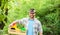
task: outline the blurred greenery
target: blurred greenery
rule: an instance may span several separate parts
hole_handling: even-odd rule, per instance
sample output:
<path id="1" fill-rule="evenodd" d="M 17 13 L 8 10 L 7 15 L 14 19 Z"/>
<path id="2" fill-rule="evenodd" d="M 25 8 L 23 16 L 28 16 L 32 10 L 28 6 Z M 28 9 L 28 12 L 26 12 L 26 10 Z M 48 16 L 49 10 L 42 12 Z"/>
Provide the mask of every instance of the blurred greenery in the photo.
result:
<path id="1" fill-rule="evenodd" d="M 8 33 L 8 27 L 11 22 L 15 21 L 15 20 L 18 20 L 25 17 L 28 17 L 28 12 L 31 8 L 34 8 L 36 10 L 36 18 L 38 18 L 41 21 L 42 24 L 42 27 L 43 27 L 43 35 L 59 35 L 60 34 L 60 0 L 0 0 L 0 27 L 2 27 L 1 24 L 4 26 L 3 28 L 4 33 Z M 5 26 L 1 23 L 2 20 L 5 25 Z M 6 20 L 6 18 L 8 19 Z M 7 14 L 7 15 L 6 15 Z M 7 21 L 7 22 L 6 22 Z M 0 31 L 1 31 L 1 30 Z"/>

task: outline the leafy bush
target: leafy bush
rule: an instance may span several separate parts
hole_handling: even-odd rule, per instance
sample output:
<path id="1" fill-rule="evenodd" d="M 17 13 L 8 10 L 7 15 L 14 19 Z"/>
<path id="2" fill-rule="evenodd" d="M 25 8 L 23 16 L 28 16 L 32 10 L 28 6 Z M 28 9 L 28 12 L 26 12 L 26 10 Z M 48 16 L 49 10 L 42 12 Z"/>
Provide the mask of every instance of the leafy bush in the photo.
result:
<path id="1" fill-rule="evenodd" d="M 8 8 L 9 10 L 8 10 L 8 15 L 7 15 L 8 20 L 7 23 L 5 23 L 5 26 L 3 30 L 5 31 L 5 33 L 9 33 L 7 32 L 8 31 L 8 26 L 12 22 L 16 20 L 18 20 L 28 16 L 28 11 L 29 11 L 29 9 L 34 8 L 36 10 L 36 18 L 38 18 L 41 22 L 42 23 L 42 27 L 43 27 L 43 35 L 59 35 L 60 32 L 60 0 L 39 0 L 37 1 L 37 0 L 9 0 L 9 1 L 6 0 L 5 2 L 8 2 Z M 4 6 L 5 3 L 2 3 L 2 7 L 1 8 L 3 8 L 3 14 L 5 12 L 5 9 L 7 7 L 7 4 Z M 6 15 L 2 15 L 2 14 L 0 14 L 0 18 L 1 18 L 0 21 L 5 19 L 4 19 Z M 2 11 L 0 10 L 1 13 Z M 4 0 L 2 0 L 4 2 Z M 3 6 L 5 7 L 3 8 Z"/>

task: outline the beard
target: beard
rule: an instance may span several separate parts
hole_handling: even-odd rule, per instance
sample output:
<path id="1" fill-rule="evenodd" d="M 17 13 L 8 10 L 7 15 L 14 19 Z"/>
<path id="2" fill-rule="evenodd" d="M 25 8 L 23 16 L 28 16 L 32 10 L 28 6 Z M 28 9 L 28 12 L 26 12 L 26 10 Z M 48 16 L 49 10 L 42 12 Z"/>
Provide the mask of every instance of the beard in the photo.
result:
<path id="1" fill-rule="evenodd" d="M 30 18 L 34 18 L 34 16 L 30 16 Z"/>

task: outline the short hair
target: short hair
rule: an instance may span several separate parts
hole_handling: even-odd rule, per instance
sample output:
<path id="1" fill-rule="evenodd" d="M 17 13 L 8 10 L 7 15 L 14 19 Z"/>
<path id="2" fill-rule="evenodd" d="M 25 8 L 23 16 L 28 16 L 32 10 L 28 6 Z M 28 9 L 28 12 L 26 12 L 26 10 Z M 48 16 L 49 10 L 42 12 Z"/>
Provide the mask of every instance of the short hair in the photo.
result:
<path id="1" fill-rule="evenodd" d="M 29 12 L 35 12 L 35 9 L 32 8 L 32 10 L 31 8 Z"/>

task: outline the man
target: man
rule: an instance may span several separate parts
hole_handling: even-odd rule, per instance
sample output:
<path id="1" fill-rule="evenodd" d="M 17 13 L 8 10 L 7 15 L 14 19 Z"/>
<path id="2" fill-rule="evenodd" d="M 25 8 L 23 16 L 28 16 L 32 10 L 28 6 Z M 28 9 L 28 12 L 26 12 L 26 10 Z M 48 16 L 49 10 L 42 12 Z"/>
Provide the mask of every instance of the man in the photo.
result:
<path id="1" fill-rule="evenodd" d="M 26 35 L 38 35 L 38 33 L 41 35 L 42 35 L 42 27 L 40 21 L 35 18 L 35 10 L 33 9 L 32 8 L 29 12 L 29 18 L 24 18 L 20 20 L 15 20 L 17 21 L 12 22 L 10 26 L 13 26 L 11 25 L 15 23 L 19 23 L 22 24 L 20 23 L 24 24 L 27 30 L 27 31 Z"/>

